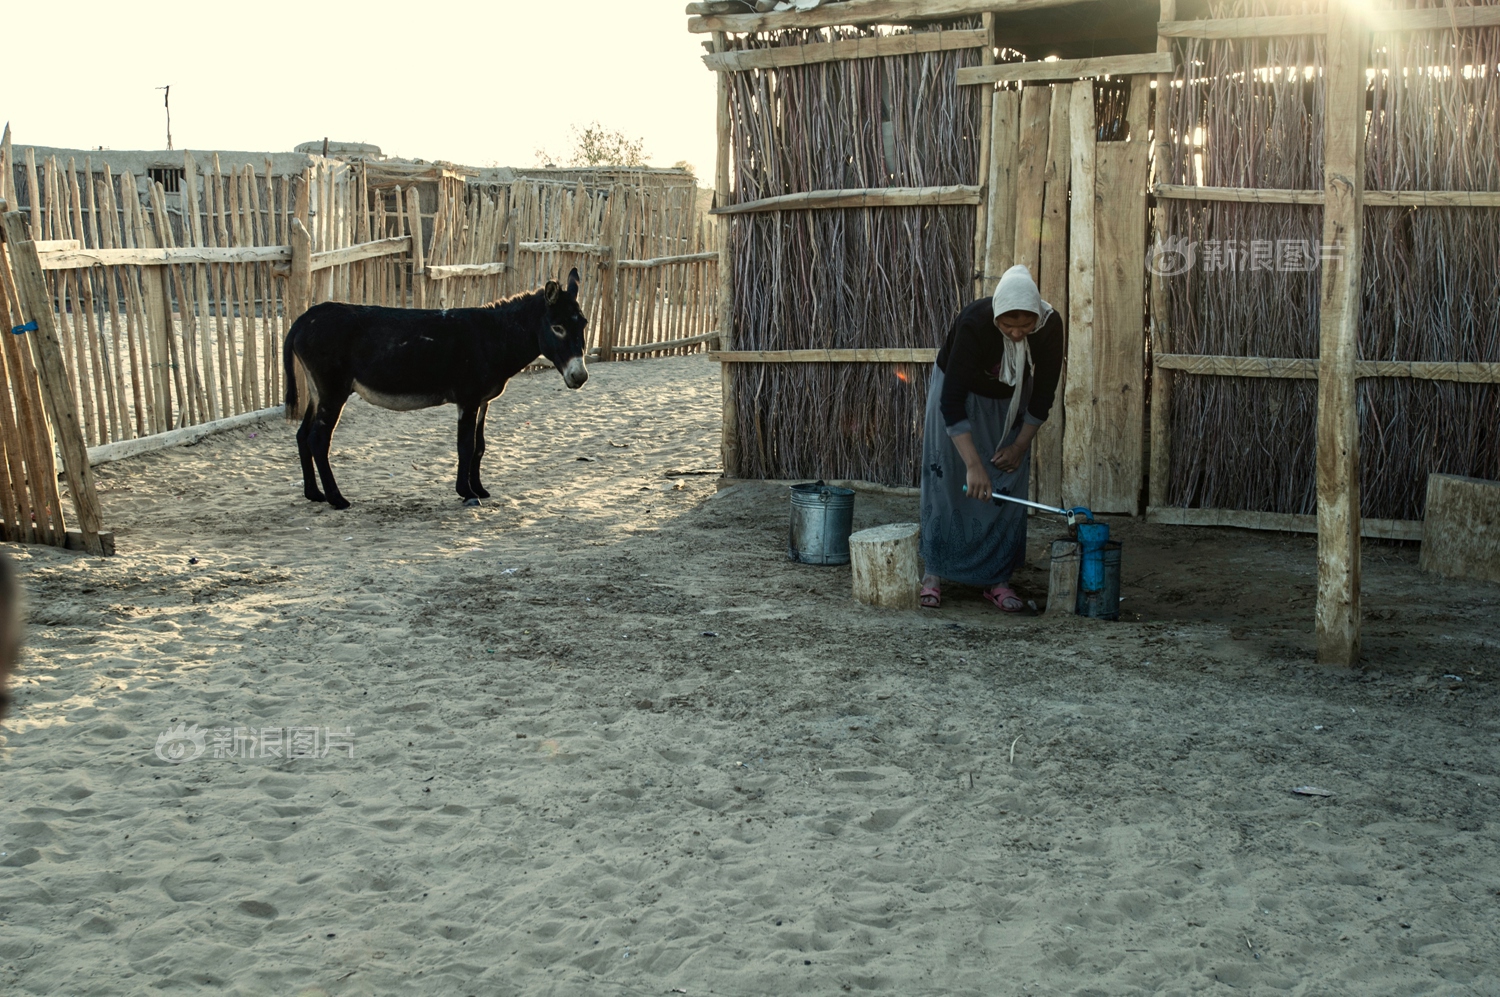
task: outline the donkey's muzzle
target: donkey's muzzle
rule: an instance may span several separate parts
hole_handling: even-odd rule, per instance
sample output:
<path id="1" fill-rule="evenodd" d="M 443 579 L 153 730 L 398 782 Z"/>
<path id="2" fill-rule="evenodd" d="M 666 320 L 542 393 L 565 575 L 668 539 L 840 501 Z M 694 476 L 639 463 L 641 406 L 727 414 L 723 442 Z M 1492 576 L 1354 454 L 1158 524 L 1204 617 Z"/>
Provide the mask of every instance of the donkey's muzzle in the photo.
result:
<path id="1" fill-rule="evenodd" d="M 567 387 L 571 389 L 578 389 L 588 380 L 588 373 L 582 357 L 574 357 L 559 369 Z"/>

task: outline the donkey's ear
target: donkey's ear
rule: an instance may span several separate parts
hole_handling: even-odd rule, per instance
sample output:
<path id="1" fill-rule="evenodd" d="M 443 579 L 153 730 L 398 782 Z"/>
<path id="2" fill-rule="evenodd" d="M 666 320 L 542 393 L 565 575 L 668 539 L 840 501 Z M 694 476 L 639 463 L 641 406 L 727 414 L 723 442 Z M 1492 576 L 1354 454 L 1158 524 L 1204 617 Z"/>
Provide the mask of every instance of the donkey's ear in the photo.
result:
<path id="1" fill-rule="evenodd" d="M 570 270 L 568 277 L 567 290 L 569 297 L 576 301 L 580 282 L 579 270 L 575 267 Z"/>
<path id="2" fill-rule="evenodd" d="M 558 298 L 560 289 L 558 283 L 554 280 L 549 280 L 544 287 L 544 294 L 547 305 L 555 304 Z"/>

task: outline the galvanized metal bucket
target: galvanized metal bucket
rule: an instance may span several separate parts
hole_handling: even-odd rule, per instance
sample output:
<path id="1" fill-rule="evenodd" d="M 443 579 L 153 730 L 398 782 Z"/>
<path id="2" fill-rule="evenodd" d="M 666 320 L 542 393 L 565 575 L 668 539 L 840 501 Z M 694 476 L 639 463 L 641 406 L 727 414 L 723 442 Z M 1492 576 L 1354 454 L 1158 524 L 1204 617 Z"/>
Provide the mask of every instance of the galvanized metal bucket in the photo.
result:
<path id="1" fill-rule="evenodd" d="M 852 530 L 852 514 L 855 493 L 849 489 L 826 485 L 821 480 L 815 483 L 791 485 L 791 513 L 788 552 L 789 559 L 806 564 L 834 565 L 850 563 L 849 540 Z"/>

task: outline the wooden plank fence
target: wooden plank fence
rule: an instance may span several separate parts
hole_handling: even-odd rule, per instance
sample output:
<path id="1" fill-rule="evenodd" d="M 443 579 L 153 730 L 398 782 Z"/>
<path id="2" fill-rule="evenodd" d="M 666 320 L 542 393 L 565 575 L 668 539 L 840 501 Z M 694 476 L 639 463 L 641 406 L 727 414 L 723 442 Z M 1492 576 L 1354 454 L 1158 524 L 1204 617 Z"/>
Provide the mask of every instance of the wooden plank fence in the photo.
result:
<path id="1" fill-rule="evenodd" d="M 373 183 L 365 164 L 322 160 L 296 174 L 229 168 L 187 154 L 173 188 L 90 162 L 38 160 L 31 149 L 13 150 L 8 130 L 0 144 L 0 197 L 12 208 L 0 274 L 0 317 L 12 328 L 38 322 L 29 339 L 5 336 L 0 403 L 0 533 L 7 539 L 64 545 L 70 543 L 57 488 L 59 456 L 82 528 L 72 545 L 102 552 L 100 516 L 88 465 L 181 442 L 210 430 L 273 414 L 284 394 L 282 344 L 291 322 L 313 303 L 330 300 L 404 307 L 474 307 L 580 269 L 592 346 L 605 360 L 706 349 L 717 338 L 717 261 L 712 224 L 697 208 L 695 184 L 639 172 L 632 180 L 589 185 L 529 177 L 502 184 L 477 184 L 447 170 L 403 184 Z M 422 183 L 436 183 L 435 209 L 423 210 Z"/>

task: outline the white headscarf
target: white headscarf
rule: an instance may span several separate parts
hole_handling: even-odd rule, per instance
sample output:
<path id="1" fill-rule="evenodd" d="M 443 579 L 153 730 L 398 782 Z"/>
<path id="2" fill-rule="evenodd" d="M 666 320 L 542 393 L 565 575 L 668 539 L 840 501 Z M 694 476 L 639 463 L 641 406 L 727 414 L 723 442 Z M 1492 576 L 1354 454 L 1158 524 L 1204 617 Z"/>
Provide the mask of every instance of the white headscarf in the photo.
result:
<path id="1" fill-rule="evenodd" d="M 992 313 L 995 318 L 1012 311 L 1030 312 L 1037 315 L 1037 322 L 1033 329 L 1033 334 L 1044 326 L 1054 312 L 1052 306 L 1041 298 L 1039 291 L 1028 270 L 1024 265 L 1016 265 L 1007 270 L 1001 278 L 992 297 Z M 1002 436 L 1009 433 L 1019 408 L 1024 377 L 1034 366 L 1027 341 L 1017 343 L 1002 333 L 1004 352 L 998 375 L 1000 381 L 1014 388 Z"/>

